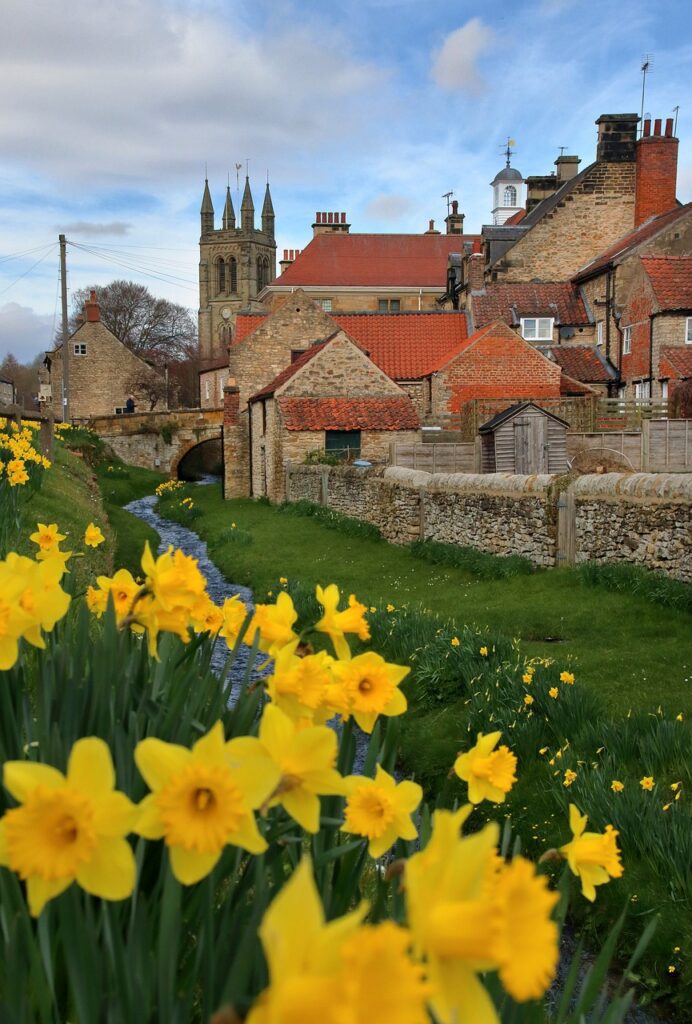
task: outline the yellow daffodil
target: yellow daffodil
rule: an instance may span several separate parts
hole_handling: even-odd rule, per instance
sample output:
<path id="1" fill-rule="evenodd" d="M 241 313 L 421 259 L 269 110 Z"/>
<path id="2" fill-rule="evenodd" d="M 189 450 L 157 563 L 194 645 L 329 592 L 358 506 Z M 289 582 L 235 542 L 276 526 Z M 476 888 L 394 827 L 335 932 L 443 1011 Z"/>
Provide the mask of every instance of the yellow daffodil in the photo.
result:
<path id="1" fill-rule="evenodd" d="M 58 621 L 64 617 L 70 604 L 71 598 L 60 586 L 63 573 L 62 566 L 58 560 L 49 559 L 39 563 L 27 557 L 10 552 L 5 562 L 8 572 L 21 580 L 22 588 L 19 600 L 20 608 L 32 618 L 32 624 L 21 633 L 25 639 L 34 646 L 45 649 L 45 642 L 41 634 L 42 630 L 50 632 Z"/>
<path id="2" fill-rule="evenodd" d="M 647 777 L 645 776 L 640 780 L 640 784 L 641 788 L 647 791 L 653 790 L 654 786 L 654 778 L 651 776 Z"/>
<path id="3" fill-rule="evenodd" d="M 109 596 L 112 598 L 117 621 L 121 622 L 132 612 L 135 596 L 140 592 L 141 588 L 129 571 L 125 569 L 119 569 L 112 577 L 102 576 L 97 577 L 98 589 L 90 586 L 87 591 L 86 599 L 89 610 L 99 617 L 104 613 L 107 607 Z"/>
<path id="4" fill-rule="evenodd" d="M 170 545 L 168 550 L 154 559 L 147 541 L 141 563 L 146 585 L 155 598 L 158 606 L 165 611 L 171 611 L 175 609 L 192 607 L 206 590 L 206 580 L 200 571 L 196 560 L 179 549 L 175 550 Z"/>
<path id="5" fill-rule="evenodd" d="M 620 878 L 623 872 L 617 841 L 618 831 L 608 824 L 604 834 L 585 832 L 588 816 L 582 815 L 576 805 L 570 804 L 570 827 L 574 838 L 559 850 L 566 858 L 572 872 L 580 877 L 583 896 L 593 903 L 595 897 L 595 887 L 608 882 L 610 878 Z"/>
<path id="6" fill-rule="evenodd" d="M 254 614 L 248 630 L 248 639 L 250 643 L 254 642 L 257 632 L 259 632 L 259 646 L 260 650 L 274 657 L 281 648 L 298 639 L 293 627 L 298 617 L 291 598 L 287 592 L 281 591 L 274 605 L 260 604 L 256 605 Z"/>
<path id="7" fill-rule="evenodd" d="M 570 769 L 566 769 L 564 774 L 563 785 L 567 787 L 571 786 L 577 777 L 577 773 Z"/>
<path id="8" fill-rule="evenodd" d="M 92 522 L 86 528 L 84 536 L 84 541 L 85 545 L 95 548 L 105 542 L 105 538 L 100 528 Z"/>
<path id="9" fill-rule="evenodd" d="M 524 695 L 523 701 L 526 706 L 531 706 L 534 702 L 534 698 L 531 694 L 528 694 Z"/>
<path id="10" fill-rule="evenodd" d="M 53 767 L 27 761 L 5 762 L 3 777 L 5 787 L 21 806 L 6 812 L 0 823 L 0 864 L 10 868 L 26 881 L 29 907 L 32 916 L 38 916 L 47 902 L 60 894 L 75 881 L 88 893 L 109 900 L 121 900 L 130 895 L 135 883 L 135 860 L 130 846 L 124 838 L 132 829 L 137 810 L 125 795 L 114 790 L 115 778 L 110 752 L 102 739 L 86 738 L 75 743 L 70 754 L 66 776 Z"/>
<path id="11" fill-rule="evenodd" d="M 343 1019 L 338 997 L 338 981 L 343 968 L 341 956 L 344 946 L 357 932 L 368 908 L 364 903 L 356 910 L 327 924 L 319 895 L 313 877 L 310 859 L 305 856 L 265 913 L 259 932 L 269 971 L 270 985 L 260 996 L 247 1018 L 247 1024 L 276 1024 L 301 1021 L 305 1024 L 334 1024 Z M 365 1018 L 347 1015 L 346 1019 L 360 1020 Z"/>
<path id="12" fill-rule="evenodd" d="M 345 719 L 352 714 L 360 728 L 371 734 L 377 718 L 381 714 L 387 716 L 395 716 L 405 713 L 408 701 L 398 686 L 410 672 L 410 668 L 387 663 L 380 655 L 374 652 L 367 652 L 348 661 L 337 661 L 331 669 L 343 689 L 345 699 L 348 703 L 348 709 L 344 714 Z"/>
<path id="13" fill-rule="evenodd" d="M 377 925 L 361 927 L 344 942 L 341 948 L 341 968 L 332 997 L 333 1001 L 346 1009 L 348 1020 L 381 1024 L 430 1024 L 425 1002 L 430 994 L 430 987 L 425 980 L 423 967 L 412 960 L 408 953 L 412 938 L 408 931 L 390 920 Z"/>
<path id="14" fill-rule="evenodd" d="M 350 650 L 344 634 L 355 634 L 362 640 L 368 640 L 370 636 L 370 628 L 365 616 L 367 610 L 366 606 L 358 602 L 353 594 L 349 595 L 348 608 L 338 612 L 340 593 L 336 584 L 331 584 L 324 588 L 317 584 L 316 596 L 325 611 L 322 617 L 315 625 L 315 630 L 329 634 L 337 657 L 347 660 L 350 656 Z"/>
<path id="15" fill-rule="evenodd" d="M 300 728 L 276 706 L 270 704 L 265 707 L 260 724 L 258 738 L 240 737 L 229 741 L 226 746 L 227 759 L 241 765 L 246 762 L 266 765 L 267 774 L 273 773 L 277 781 L 265 802 L 270 806 L 281 804 L 289 815 L 308 832 L 319 832 L 320 804 L 319 795 L 343 794 L 343 779 L 335 769 L 338 747 L 336 733 L 326 726 L 310 726 Z"/>
<path id="16" fill-rule="evenodd" d="M 225 638 L 228 647 L 231 651 L 235 646 L 242 631 L 242 628 L 248 615 L 248 610 L 237 594 L 225 599 L 222 607 L 223 623 L 220 633 L 221 637 Z"/>
<path id="17" fill-rule="evenodd" d="M 568 671 L 561 672 L 559 677 L 560 681 L 569 685 L 573 685 L 575 681 L 575 677 L 574 674 Z"/>
<path id="18" fill-rule="evenodd" d="M 553 699 L 557 699 L 558 697 L 559 691 L 557 687 L 551 687 L 548 692 L 548 695 Z"/>
<path id="19" fill-rule="evenodd" d="M 543 756 L 550 749 L 546 746 L 540 748 L 538 752 L 540 754 L 539 755 Z"/>
<path id="20" fill-rule="evenodd" d="M 557 897 L 546 889 L 546 879 L 536 876 L 532 865 L 520 858 L 503 868 L 496 852 L 499 828 L 494 822 L 470 837 L 459 837 L 459 830 L 468 813 L 468 807 L 456 812 L 439 811 L 434 814 L 432 835 L 426 848 L 406 861 L 405 888 L 409 922 L 418 954 L 425 956 L 433 992 L 431 1002 L 436 1018 L 444 1024 L 465 1020 L 477 1024 L 500 1024 L 493 1002 L 478 977 L 478 973 L 497 969 L 506 988 L 518 1001 L 542 996 L 551 981 L 557 964 L 557 928 L 549 918 Z"/>
<path id="21" fill-rule="evenodd" d="M 531 685 L 533 681 L 533 673 L 527 672 L 522 675 L 522 680 L 525 685 Z"/>
<path id="22" fill-rule="evenodd" d="M 274 671 L 267 681 L 267 690 L 272 702 L 297 722 L 314 720 L 316 724 L 322 724 L 333 715 L 335 710 L 329 701 L 334 694 L 334 682 L 331 670 L 334 660 L 325 650 L 302 657 L 296 656 L 297 640 L 280 650 L 275 657 Z"/>
<path id="23" fill-rule="evenodd" d="M 677 792 L 680 788 L 682 784 L 680 780 L 676 782 L 670 784 L 670 788 L 673 792 Z"/>
<path id="24" fill-rule="evenodd" d="M 479 654 L 484 657 L 488 657 L 488 650 L 487 646 L 481 646 L 479 650 Z"/>
<path id="25" fill-rule="evenodd" d="M 215 604 L 205 592 L 190 610 L 190 620 L 193 630 L 198 633 L 208 633 L 214 637 L 220 631 L 224 624 L 224 611 Z"/>
<path id="26" fill-rule="evenodd" d="M 369 841 L 368 852 L 373 859 L 382 856 L 398 838 L 413 840 L 418 834 L 411 816 L 422 800 L 422 788 L 416 783 L 407 780 L 397 784 L 394 778 L 378 764 L 375 779 L 364 776 L 351 776 L 344 780 L 347 799 L 343 831 L 366 837 Z"/>
<path id="27" fill-rule="evenodd" d="M 149 840 L 163 838 L 169 850 L 172 872 L 182 884 L 191 885 L 212 872 L 227 844 L 238 846 L 252 853 L 262 853 L 268 846 L 259 832 L 252 811 L 261 806 L 278 784 L 279 772 L 265 759 L 246 756 L 241 763 L 232 763 L 227 756 L 222 725 L 218 721 L 207 734 L 196 742 L 191 749 L 152 738 L 140 741 L 135 750 L 135 760 L 140 772 L 152 791 L 139 805 L 135 831 Z"/>
<path id="28" fill-rule="evenodd" d="M 460 646 L 460 642 L 459 638 L 456 636 L 452 638 L 450 642 L 452 647 L 458 647 Z"/>
<path id="29" fill-rule="evenodd" d="M 37 545 L 41 551 L 47 551 L 58 545 L 66 536 L 59 533 L 58 525 L 54 523 L 48 525 L 38 522 L 36 531 L 28 538 Z"/>
<path id="30" fill-rule="evenodd" d="M 454 771 L 458 777 L 468 783 L 468 798 L 471 803 L 477 804 L 486 799 L 498 803 L 502 803 L 516 780 L 517 757 L 504 745 L 494 750 L 502 735 L 499 731 L 485 735 L 479 732 L 476 745 L 469 751 L 459 754 L 454 764 Z"/>
<path id="31" fill-rule="evenodd" d="M 22 578 L 8 570 L 6 563 L 0 563 L 0 670 L 7 670 L 15 664 L 19 651 L 19 640 L 25 631 L 30 630 L 34 625 L 34 620 L 25 610 L 21 608 L 20 601 L 24 586 L 24 582 Z"/>
<path id="32" fill-rule="evenodd" d="M 395 611 L 395 607 L 393 604 L 389 603 L 386 606 L 386 612 L 391 613 Z"/>
<path id="33" fill-rule="evenodd" d="M 678 722 L 683 722 L 683 715 L 682 713 L 678 713 L 675 720 Z"/>
<path id="34" fill-rule="evenodd" d="M 624 785 L 621 781 L 617 780 L 613 780 L 611 783 L 611 790 L 616 793 L 620 793 L 624 791 Z"/>

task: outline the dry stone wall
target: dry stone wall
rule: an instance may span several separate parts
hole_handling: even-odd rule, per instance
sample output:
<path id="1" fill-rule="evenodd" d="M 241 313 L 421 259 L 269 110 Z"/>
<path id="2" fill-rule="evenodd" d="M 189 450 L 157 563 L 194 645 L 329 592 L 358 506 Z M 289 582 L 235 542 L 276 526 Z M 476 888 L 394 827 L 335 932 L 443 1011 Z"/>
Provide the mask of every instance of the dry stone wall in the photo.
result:
<path id="1" fill-rule="evenodd" d="M 425 538 L 502 555 L 520 554 L 542 567 L 565 563 L 558 548 L 558 505 L 565 486 L 559 478 L 550 475 L 524 476 L 505 474 L 434 474 L 399 467 L 362 469 L 343 467 L 289 465 L 287 472 L 287 501 L 308 500 L 376 525 L 389 542 L 404 544 Z M 584 475 L 572 483 L 576 548 L 575 561 L 625 561 L 663 572 L 682 581 L 692 582 L 692 474 L 616 474 Z"/>

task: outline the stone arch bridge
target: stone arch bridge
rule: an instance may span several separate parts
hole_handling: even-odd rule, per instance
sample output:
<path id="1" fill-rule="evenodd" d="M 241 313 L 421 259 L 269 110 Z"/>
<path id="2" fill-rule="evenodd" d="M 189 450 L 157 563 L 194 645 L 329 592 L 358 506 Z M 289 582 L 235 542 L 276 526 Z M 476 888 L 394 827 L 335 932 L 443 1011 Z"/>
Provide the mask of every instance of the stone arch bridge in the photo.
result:
<path id="1" fill-rule="evenodd" d="M 185 409 L 165 412 L 161 411 L 94 417 L 88 421 L 88 425 L 126 463 L 158 471 L 177 477 L 180 464 L 187 454 L 204 443 L 222 439 L 223 409 Z"/>

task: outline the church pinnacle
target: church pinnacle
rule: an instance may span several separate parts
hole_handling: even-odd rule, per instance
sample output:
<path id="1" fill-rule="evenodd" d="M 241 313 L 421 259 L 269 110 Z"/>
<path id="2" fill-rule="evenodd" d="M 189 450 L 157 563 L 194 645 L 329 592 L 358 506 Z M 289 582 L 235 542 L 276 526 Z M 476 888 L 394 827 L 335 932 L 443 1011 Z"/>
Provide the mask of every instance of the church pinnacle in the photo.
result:
<path id="1" fill-rule="evenodd" d="M 214 230 L 214 210 L 207 178 L 205 178 L 205 183 L 201 208 L 200 210 L 201 220 L 201 230 L 203 234 Z"/>
<path id="2" fill-rule="evenodd" d="M 230 186 L 227 186 L 226 198 L 224 207 L 222 225 L 224 230 L 235 229 L 236 225 L 236 218 L 231 196 Z"/>
<path id="3" fill-rule="evenodd" d="M 250 187 L 249 178 L 247 175 L 241 206 L 241 225 L 243 231 L 254 231 L 254 214 L 255 210 Z"/>
<path id="4" fill-rule="evenodd" d="M 267 182 L 261 217 L 262 219 L 262 231 L 273 239 L 274 235 L 275 216 L 270 191 L 269 182 Z"/>

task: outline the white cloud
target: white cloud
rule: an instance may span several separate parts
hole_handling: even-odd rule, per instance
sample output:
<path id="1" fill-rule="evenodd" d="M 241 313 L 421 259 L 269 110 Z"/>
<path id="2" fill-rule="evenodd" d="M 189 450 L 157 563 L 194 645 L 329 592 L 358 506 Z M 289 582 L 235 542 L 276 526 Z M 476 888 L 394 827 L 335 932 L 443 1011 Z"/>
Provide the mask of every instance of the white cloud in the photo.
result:
<path id="1" fill-rule="evenodd" d="M 54 227 L 54 231 L 59 231 L 67 234 L 93 236 L 126 236 L 130 231 L 132 226 L 129 222 L 117 221 L 103 223 L 87 221 L 77 221 L 69 223 L 61 224 Z"/>
<path id="2" fill-rule="evenodd" d="M 381 194 L 370 201 L 365 210 L 366 217 L 376 220 L 392 222 L 399 221 L 410 213 L 414 208 L 414 204 L 410 198 L 404 195 L 388 194 Z"/>
<path id="3" fill-rule="evenodd" d="M 12 302 L 0 306 L 0 360 L 10 352 L 22 363 L 30 362 L 38 353 L 52 347 L 54 317 L 47 315 L 36 314 L 33 308 Z"/>
<path id="4" fill-rule="evenodd" d="M 447 36 L 441 48 L 434 55 L 432 70 L 433 79 L 441 88 L 452 91 L 458 90 L 476 94 L 485 90 L 485 83 L 476 66 L 477 59 L 493 44 L 495 36 L 493 30 L 484 24 L 477 16 Z"/>

